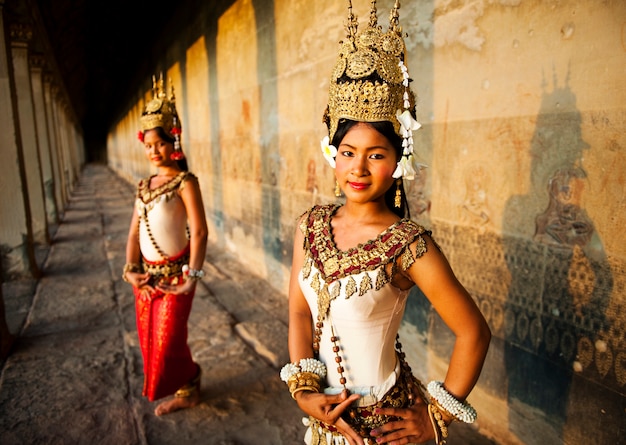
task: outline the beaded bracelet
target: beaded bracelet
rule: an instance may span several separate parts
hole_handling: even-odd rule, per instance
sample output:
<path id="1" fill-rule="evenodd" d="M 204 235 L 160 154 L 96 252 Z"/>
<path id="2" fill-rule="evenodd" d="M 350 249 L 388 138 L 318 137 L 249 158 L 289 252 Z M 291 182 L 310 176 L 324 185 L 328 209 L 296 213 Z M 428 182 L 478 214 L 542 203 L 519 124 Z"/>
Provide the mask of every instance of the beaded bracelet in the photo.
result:
<path id="1" fill-rule="evenodd" d="M 457 420 L 467 423 L 473 423 L 476 419 L 477 415 L 476 411 L 467 401 L 461 402 L 449 393 L 444 387 L 442 381 L 432 381 L 427 384 L 427 389 L 430 395 L 440 406 L 444 410 L 451 415 Z"/>
<path id="2" fill-rule="evenodd" d="M 197 269 L 191 269 L 186 263 L 182 268 L 183 275 L 188 279 L 193 280 L 199 280 L 203 278 L 204 276 L 204 271 L 201 269 L 195 270 Z"/>
<path id="3" fill-rule="evenodd" d="M 322 380 L 326 375 L 326 365 L 317 359 L 311 358 L 302 358 L 298 364 L 290 363 L 285 364 L 280 372 L 281 381 L 282 380 L 287 383 L 292 376 L 299 372 L 310 372 L 318 375 Z"/>

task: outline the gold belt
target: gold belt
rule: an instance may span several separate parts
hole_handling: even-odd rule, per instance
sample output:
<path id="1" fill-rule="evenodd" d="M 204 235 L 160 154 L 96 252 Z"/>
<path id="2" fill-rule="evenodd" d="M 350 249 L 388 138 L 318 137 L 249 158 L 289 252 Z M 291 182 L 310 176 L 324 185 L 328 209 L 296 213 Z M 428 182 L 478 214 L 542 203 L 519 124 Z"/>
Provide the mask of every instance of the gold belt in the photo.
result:
<path id="1" fill-rule="evenodd" d="M 182 269 L 183 265 L 188 263 L 188 256 L 184 256 L 174 261 L 167 261 L 164 263 L 159 264 L 149 263 L 144 260 L 142 261 L 143 269 L 151 275 L 155 277 L 169 277 L 183 274 L 182 273 Z"/>

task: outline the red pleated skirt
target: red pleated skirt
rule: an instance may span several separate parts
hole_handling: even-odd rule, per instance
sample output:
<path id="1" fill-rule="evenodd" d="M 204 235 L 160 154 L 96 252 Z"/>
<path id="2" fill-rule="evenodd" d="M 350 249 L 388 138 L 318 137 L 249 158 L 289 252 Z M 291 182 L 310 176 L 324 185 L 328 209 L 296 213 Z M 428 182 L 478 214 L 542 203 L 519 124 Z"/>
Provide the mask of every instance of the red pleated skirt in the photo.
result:
<path id="1" fill-rule="evenodd" d="M 194 362 L 187 342 L 188 336 L 188 321 L 195 292 L 180 295 L 166 294 L 157 290 L 152 295 L 151 299 L 140 299 L 140 291 L 134 287 L 137 327 L 140 346 L 143 358 L 144 376 L 144 382 L 142 394 L 151 401 L 159 399 L 175 393 L 179 389 L 190 382 L 197 375 L 198 365 Z M 167 280 L 172 281 L 177 278 L 173 277 Z"/>

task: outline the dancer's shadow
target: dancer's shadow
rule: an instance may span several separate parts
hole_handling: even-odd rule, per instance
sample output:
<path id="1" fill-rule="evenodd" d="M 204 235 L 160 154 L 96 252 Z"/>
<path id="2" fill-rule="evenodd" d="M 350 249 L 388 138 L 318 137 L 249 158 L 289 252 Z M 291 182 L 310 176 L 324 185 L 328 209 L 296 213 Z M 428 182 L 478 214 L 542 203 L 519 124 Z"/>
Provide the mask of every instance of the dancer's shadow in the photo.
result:
<path id="1" fill-rule="evenodd" d="M 584 207 L 584 197 L 595 191 L 589 190 L 587 174 L 582 167 L 583 153 L 592 148 L 582 139 L 581 114 L 576 108 L 576 96 L 567 83 L 560 89 L 555 80 L 553 92 L 544 92 L 530 148 L 530 182 L 527 194 L 513 196 L 508 200 L 503 218 L 503 239 L 504 253 L 511 280 L 504 313 L 505 365 L 508 384 L 508 403 L 512 413 L 537 409 L 556 427 L 558 436 L 562 439 L 565 429 L 583 429 L 590 419 L 583 420 L 576 426 L 568 425 L 568 415 L 575 400 L 580 401 L 589 394 L 571 390 L 575 374 L 593 382 L 611 378 L 602 351 L 609 343 L 606 312 L 613 286 L 613 278 L 601 238 Z M 528 422 L 523 419 L 509 418 L 510 430 L 528 428 Z M 513 431 L 519 437 L 528 437 L 528 431 Z M 532 240 L 520 235 L 535 232 Z"/>

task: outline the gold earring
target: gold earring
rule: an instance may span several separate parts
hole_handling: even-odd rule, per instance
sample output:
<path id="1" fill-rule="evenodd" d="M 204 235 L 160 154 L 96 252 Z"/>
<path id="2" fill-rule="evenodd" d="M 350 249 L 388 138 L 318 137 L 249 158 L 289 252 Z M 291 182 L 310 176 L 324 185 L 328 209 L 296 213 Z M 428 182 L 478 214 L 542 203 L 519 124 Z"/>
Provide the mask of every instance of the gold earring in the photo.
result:
<path id="1" fill-rule="evenodd" d="M 394 206 L 397 208 L 401 208 L 402 202 L 402 191 L 401 186 L 402 182 L 401 179 L 397 179 L 396 182 L 396 190 L 394 200 Z"/>
<path id="2" fill-rule="evenodd" d="M 342 196 L 342 192 L 340 187 L 339 186 L 338 181 L 336 181 L 335 191 L 335 195 L 336 197 L 340 197 Z"/>

